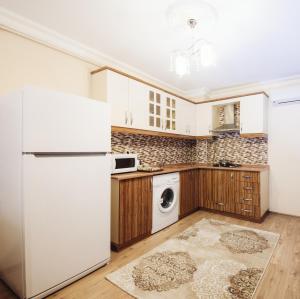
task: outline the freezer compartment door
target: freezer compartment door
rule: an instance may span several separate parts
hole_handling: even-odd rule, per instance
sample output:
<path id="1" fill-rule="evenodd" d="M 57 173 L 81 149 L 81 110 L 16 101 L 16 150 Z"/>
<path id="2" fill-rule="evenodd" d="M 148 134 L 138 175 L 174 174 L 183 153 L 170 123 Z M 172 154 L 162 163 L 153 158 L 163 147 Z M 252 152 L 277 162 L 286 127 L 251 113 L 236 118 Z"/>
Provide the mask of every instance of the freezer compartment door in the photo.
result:
<path id="1" fill-rule="evenodd" d="M 49 156 L 37 157 L 33 155 L 23 155 L 23 172 L 24 221 L 25 247 L 26 294 L 31 297 L 57 285 L 102 262 L 110 257 L 110 193 L 109 156 Z"/>
<path id="2" fill-rule="evenodd" d="M 30 87 L 25 87 L 23 94 L 23 152 L 109 152 L 111 147 L 110 142 L 111 127 L 110 122 L 110 109 L 107 103 L 73 95 L 66 94 Z"/>

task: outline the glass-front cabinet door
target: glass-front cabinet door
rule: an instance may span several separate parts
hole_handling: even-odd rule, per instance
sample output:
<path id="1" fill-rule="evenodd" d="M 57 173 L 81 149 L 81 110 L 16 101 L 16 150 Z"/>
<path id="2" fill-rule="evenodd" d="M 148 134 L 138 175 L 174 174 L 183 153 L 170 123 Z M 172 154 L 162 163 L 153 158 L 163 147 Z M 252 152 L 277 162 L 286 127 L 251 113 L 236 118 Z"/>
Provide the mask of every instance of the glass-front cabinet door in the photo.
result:
<path id="1" fill-rule="evenodd" d="M 162 129 L 162 94 L 155 90 L 149 90 L 148 97 L 149 109 L 148 124 L 151 129 L 160 130 Z"/>
<path id="2" fill-rule="evenodd" d="M 168 131 L 176 131 L 176 99 L 173 97 L 169 95 L 166 95 L 165 110 L 164 108 L 165 114 L 165 118 L 164 120 L 165 124 L 164 128 Z"/>
<path id="3" fill-rule="evenodd" d="M 161 131 L 176 132 L 176 98 L 168 94 L 152 89 L 154 90 L 149 90 L 148 97 L 149 110 L 148 123 L 150 129 Z"/>

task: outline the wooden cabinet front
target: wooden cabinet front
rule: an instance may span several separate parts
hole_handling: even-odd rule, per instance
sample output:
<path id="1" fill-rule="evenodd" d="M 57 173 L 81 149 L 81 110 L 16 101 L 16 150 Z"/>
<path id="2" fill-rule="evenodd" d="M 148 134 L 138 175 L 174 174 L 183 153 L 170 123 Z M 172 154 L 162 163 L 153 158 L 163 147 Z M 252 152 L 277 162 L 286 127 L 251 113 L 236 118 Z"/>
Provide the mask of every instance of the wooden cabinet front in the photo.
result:
<path id="1" fill-rule="evenodd" d="M 247 172 L 236 170 L 199 170 L 199 206 L 208 209 L 217 211 L 231 213 L 229 214 L 240 216 L 258 221 L 268 209 L 268 172 Z"/>
<path id="2" fill-rule="evenodd" d="M 199 174 L 198 176 L 199 171 L 196 169 L 194 170 L 189 170 L 180 172 L 180 213 L 179 217 L 181 218 L 195 211 L 199 208 L 199 197 L 198 188 Z"/>
<path id="3" fill-rule="evenodd" d="M 199 172 L 199 207 L 212 208 L 211 205 L 213 201 L 213 194 L 212 190 L 213 186 L 212 176 L 213 172 L 212 170 L 200 169 Z"/>
<path id="4" fill-rule="evenodd" d="M 112 187 L 112 238 L 113 248 L 120 249 L 129 245 L 151 234 L 152 224 L 152 177 L 145 177 L 143 178 L 138 178 L 119 181 L 113 180 Z"/>
<path id="5" fill-rule="evenodd" d="M 222 211 L 233 213 L 235 212 L 235 204 L 239 189 L 239 177 L 237 171 L 217 170 L 213 170 L 213 201 L 216 209 Z"/>

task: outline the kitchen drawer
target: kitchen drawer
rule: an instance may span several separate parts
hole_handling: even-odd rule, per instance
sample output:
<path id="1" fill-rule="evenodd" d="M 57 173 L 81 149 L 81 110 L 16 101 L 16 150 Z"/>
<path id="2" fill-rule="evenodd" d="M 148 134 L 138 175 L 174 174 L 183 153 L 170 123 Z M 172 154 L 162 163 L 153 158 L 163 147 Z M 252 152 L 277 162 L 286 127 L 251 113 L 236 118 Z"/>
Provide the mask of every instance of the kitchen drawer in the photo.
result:
<path id="1" fill-rule="evenodd" d="M 240 195 L 244 196 L 244 194 L 259 194 L 259 184 L 255 182 L 247 182 L 243 181 L 245 182 L 240 182 Z"/>
<path id="2" fill-rule="evenodd" d="M 236 205 L 236 213 L 239 215 L 255 218 L 260 218 L 260 207 L 258 206 L 243 204 L 239 204 L 241 203 L 237 204 Z"/>
<path id="3" fill-rule="evenodd" d="M 253 182 L 258 183 L 259 181 L 259 173 L 255 172 L 247 172 L 241 171 L 240 174 L 240 181 L 243 182 Z"/>
<path id="4" fill-rule="evenodd" d="M 259 198 L 259 194 L 257 194 L 250 192 L 241 192 L 239 198 L 237 199 L 237 203 L 249 205 L 253 206 L 259 206 L 260 204 Z"/>
<path id="5" fill-rule="evenodd" d="M 211 206 L 209 208 L 219 211 L 233 213 L 235 213 L 235 204 L 234 202 L 230 203 L 226 203 L 220 202 L 211 201 L 210 204 Z"/>

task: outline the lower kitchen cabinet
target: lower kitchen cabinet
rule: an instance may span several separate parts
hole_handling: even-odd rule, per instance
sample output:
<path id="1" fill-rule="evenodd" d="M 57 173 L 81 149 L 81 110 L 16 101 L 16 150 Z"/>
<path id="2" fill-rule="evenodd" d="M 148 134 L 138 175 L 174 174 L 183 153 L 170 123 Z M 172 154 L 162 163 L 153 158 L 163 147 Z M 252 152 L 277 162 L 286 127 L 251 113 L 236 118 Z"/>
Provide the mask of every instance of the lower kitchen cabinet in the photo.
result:
<path id="1" fill-rule="evenodd" d="M 231 213 L 235 213 L 235 207 L 238 190 L 239 180 L 238 172 L 234 171 L 220 170 L 213 170 L 212 176 L 213 184 L 212 193 L 213 191 L 212 197 L 213 203 L 217 210 L 223 211 Z"/>
<path id="2" fill-rule="evenodd" d="M 199 171 L 199 207 L 220 212 L 229 213 L 229 215 L 236 216 L 259 222 L 262 218 L 269 208 L 268 181 L 268 170 L 257 172 L 251 171 L 247 172 L 236 170 L 207 170 L 203 169 Z"/>
<path id="3" fill-rule="evenodd" d="M 199 189 L 198 187 L 199 193 L 199 207 L 211 208 L 210 202 L 211 204 L 212 202 L 213 194 L 212 190 L 213 186 L 213 179 L 212 181 L 213 170 L 207 169 L 200 169 L 198 175 Z"/>
<path id="4" fill-rule="evenodd" d="M 150 235 L 152 227 L 152 177 L 148 177 L 136 178 L 124 180 L 120 180 L 112 179 L 112 192 L 111 196 L 112 200 L 111 213 L 111 240 L 113 249 L 119 250 L 136 242 Z"/>
<path id="5" fill-rule="evenodd" d="M 179 218 L 182 218 L 192 213 L 200 208 L 233 216 L 253 221 L 260 222 L 269 208 L 268 181 L 268 177 L 269 173 L 267 168 L 260 171 L 244 171 L 236 169 L 211 169 L 201 168 L 180 171 L 180 201 Z M 152 187 L 152 176 L 140 177 L 121 179 L 112 178 L 111 209 L 111 239 L 113 249 L 119 250 L 128 246 L 150 235 L 152 228 L 152 204 L 153 200 Z"/>
<path id="6" fill-rule="evenodd" d="M 180 174 L 180 208 L 179 217 L 181 218 L 199 209 L 199 190 L 198 186 L 199 176 L 199 170 L 197 169 L 193 169 L 191 170 L 181 171 Z"/>

